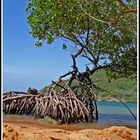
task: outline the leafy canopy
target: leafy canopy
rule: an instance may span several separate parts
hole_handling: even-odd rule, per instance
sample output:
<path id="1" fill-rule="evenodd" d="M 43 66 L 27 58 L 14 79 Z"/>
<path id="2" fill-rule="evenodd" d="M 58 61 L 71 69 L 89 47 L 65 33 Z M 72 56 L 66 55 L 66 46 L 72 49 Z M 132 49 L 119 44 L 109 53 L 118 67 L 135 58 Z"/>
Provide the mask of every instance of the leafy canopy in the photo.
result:
<path id="1" fill-rule="evenodd" d="M 125 2 L 122 0 L 59 0 L 29 0 L 27 9 L 28 16 L 27 20 L 31 28 L 31 33 L 33 37 L 37 39 L 36 46 L 41 46 L 45 43 L 49 44 L 53 43 L 55 39 L 65 39 L 73 43 L 75 47 L 75 51 L 74 53 L 75 57 L 80 56 L 87 58 L 93 66 L 94 71 L 103 68 L 107 68 L 107 72 L 110 76 L 115 77 L 136 75 L 137 67 L 137 47 L 136 43 L 137 35 L 137 14 L 136 7 L 137 5 L 136 0 L 126 0 Z M 68 45 L 64 43 L 63 48 L 67 50 Z"/>

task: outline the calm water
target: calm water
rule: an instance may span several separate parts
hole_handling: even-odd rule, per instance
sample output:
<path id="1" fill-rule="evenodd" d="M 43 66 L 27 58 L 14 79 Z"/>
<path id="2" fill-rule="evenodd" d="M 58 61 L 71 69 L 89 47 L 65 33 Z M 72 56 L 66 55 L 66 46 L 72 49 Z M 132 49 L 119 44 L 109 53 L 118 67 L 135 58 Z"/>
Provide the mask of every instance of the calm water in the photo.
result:
<path id="1" fill-rule="evenodd" d="M 98 107 L 99 117 L 98 123 L 104 124 L 103 123 L 108 124 L 112 124 L 129 125 L 135 125 L 137 124 L 137 120 L 135 120 L 131 114 L 123 104 L 119 102 L 110 102 L 102 101 L 98 101 L 97 103 Z M 137 118 L 137 104 L 135 103 L 125 103 L 133 113 Z"/>

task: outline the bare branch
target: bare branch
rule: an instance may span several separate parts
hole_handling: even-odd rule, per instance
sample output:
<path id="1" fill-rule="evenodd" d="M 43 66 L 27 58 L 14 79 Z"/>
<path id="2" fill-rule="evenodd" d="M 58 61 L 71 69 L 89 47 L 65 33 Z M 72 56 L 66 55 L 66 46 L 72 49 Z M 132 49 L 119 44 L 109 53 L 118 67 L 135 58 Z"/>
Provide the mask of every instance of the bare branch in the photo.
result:
<path id="1" fill-rule="evenodd" d="M 84 49 L 83 45 L 74 56 L 73 54 L 74 59 L 75 58 L 79 55 L 81 54 Z"/>
<path id="2" fill-rule="evenodd" d="M 83 54 L 82 57 L 88 58 L 87 59 L 91 62 L 92 62 L 93 65 L 93 60 L 88 56 Z"/>
<path id="3" fill-rule="evenodd" d="M 86 49 L 88 53 L 92 56 L 93 60 L 92 63 L 96 66 L 98 62 L 97 61 L 95 57 L 92 52 L 92 51 L 89 50 L 87 46 L 85 49 Z"/>
<path id="4" fill-rule="evenodd" d="M 60 75 L 60 79 L 65 77 L 71 74 L 72 72 L 73 71 L 69 71 L 69 72 L 61 76 Z"/>
<path id="5" fill-rule="evenodd" d="M 78 35 L 83 44 L 85 45 L 85 43 L 83 39 L 85 37 L 82 37 L 79 33 Z"/>
<path id="6" fill-rule="evenodd" d="M 84 48 L 84 44 L 83 44 L 77 39 L 76 35 L 72 34 L 75 39 L 74 40 L 64 35 L 62 35 L 62 37 L 67 39 L 80 46 L 81 47 L 76 54 L 73 54 L 73 58 L 74 56 L 75 58 L 82 53 L 82 52 Z"/>
<path id="7" fill-rule="evenodd" d="M 53 83 L 58 86 L 62 88 L 62 89 L 66 89 L 64 87 L 57 82 L 52 81 L 52 83 Z"/>

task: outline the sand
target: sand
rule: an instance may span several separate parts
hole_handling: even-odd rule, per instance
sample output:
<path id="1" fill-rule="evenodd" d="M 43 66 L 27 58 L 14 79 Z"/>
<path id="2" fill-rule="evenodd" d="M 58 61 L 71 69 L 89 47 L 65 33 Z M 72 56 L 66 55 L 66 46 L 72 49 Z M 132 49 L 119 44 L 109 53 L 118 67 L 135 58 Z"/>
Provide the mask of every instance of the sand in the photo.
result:
<path id="1" fill-rule="evenodd" d="M 125 127 L 111 126 L 113 127 L 103 129 L 103 130 L 90 129 L 86 129 L 77 131 L 75 130 L 73 131 L 60 129 L 44 128 L 32 127 L 21 124 L 8 123 L 4 123 L 3 126 L 3 139 L 6 140 L 136 140 L 137 138 L 137 134 L 136 129 L 132 129 Z"/>
<path id="2" fill-rule="evenodd" d="M 84 129 L 76 127 L 69 125 L 61 125 L 41 123 L 37 123 L 37 121 L 33 121 L 32 119 L 22 119 L 16 118 L 18 119 L 13 118 L 15 119 L 4 119 L 3 128 L 3 139 L 6 140 L 136 140 L 137 138 L 137 129 L 134 129 L 123 126 L 107 126 L 107 128 L 98 126 L 97 128 L 98 129 Z M 100 127 L 100 131 L 99 129 Z"/>

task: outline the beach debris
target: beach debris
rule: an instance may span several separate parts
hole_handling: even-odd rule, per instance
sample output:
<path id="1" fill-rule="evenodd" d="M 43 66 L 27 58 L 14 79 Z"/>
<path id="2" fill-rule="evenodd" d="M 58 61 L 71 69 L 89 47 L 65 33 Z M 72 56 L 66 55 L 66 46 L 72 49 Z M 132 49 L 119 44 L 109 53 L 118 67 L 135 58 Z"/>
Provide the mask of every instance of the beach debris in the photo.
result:
<path id="1" fill-rule="evenodd" d="M 39 93 L 37 89 L 35 88 L 31 89 L 33 88 L 29 87 L 27 93 L 27 94 L 38 95 Z"/>

